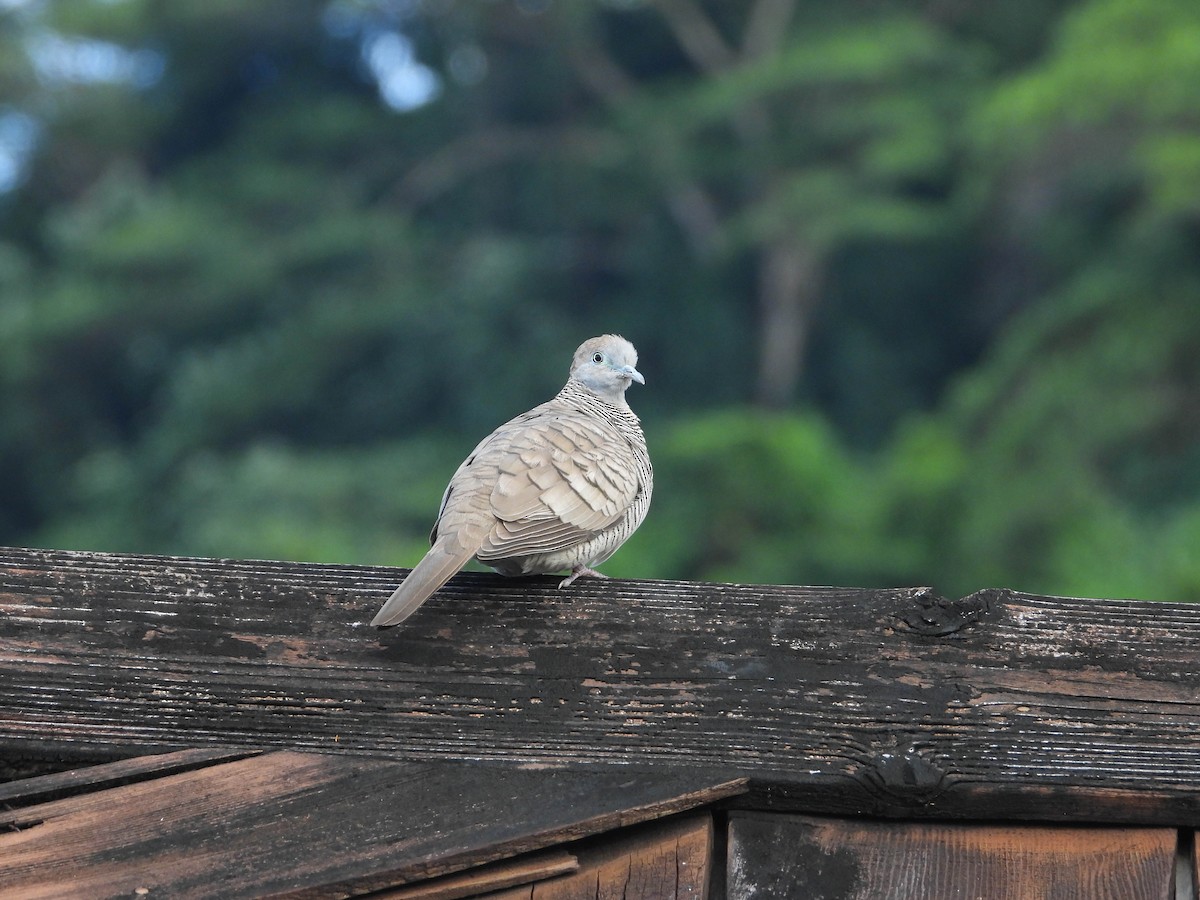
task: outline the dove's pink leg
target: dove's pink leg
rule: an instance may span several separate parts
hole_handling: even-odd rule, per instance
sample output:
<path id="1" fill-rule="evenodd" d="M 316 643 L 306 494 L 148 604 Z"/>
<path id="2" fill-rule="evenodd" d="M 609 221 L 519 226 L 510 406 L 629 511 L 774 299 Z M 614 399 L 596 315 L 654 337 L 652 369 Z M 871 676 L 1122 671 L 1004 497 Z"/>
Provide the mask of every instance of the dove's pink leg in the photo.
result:
<path id="1" fill-rule="evenodd" d="M 607 575 L 579 563 L 573 567 L 570 575 L 561 581 L 559 585 L 560 588 L 568 586 L 581 576 L 595 577 L 605 579 L 610 578 Z"/>

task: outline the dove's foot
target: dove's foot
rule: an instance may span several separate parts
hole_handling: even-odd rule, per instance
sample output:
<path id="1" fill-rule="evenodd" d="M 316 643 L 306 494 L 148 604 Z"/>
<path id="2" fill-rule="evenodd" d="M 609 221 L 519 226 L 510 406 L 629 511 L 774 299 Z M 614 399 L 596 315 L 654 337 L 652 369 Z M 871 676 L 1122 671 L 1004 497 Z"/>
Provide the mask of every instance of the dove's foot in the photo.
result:
<path id="1" fill-rule="evenodd" d="M 572 568 L 571 574 L 564 579 L 559 584 L 559 588 L 566 587 L 582 576 L 595 577 L 603 579 L 610 578 L 607 575 L 583 565 L 577 565 Z"/>

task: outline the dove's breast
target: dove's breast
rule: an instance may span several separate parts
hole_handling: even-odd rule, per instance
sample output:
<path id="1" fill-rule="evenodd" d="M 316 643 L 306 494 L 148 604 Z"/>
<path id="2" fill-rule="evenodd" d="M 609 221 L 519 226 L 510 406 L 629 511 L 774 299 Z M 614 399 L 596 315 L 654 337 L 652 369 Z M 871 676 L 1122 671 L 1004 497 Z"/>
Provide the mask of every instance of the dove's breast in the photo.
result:
<path id="1" fill-rule="evenodd" d="M 573 569 L 576 565 L 596 566 L 608 559 L 646 519 L 653 491 L 653 471 L 638 417 L 627 407 L 615 406 L 571 385 L 545 407 L 556 419 L 552 434 L 575 436 L 555 443 L 550 458 L 555 478 L 538 472 L 539 466 L 529 464 L 530 456 L 521 457 L 533 472 L 533 481 L 547 485 L 541 504 L 558 512 L 555 528 L 562 530 L 562 522 L 579 526 L 571 541 L 563 540 L 556 546 L 538 547 L 534 540 L 512 540 L 508 546 L 484 547 L 477 558 L 506 575 L 550 573 Z M 497 530 L 502 538 L 523 533 L 537 536 L 549 533 L 543 522 L 503 521 L 503 514 Z"/>

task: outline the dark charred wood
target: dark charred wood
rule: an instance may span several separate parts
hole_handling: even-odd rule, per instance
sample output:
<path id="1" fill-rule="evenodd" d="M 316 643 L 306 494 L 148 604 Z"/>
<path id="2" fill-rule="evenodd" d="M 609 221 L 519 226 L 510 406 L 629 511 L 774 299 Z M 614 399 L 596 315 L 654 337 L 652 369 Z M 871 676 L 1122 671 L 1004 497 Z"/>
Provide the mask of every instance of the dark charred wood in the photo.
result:
<path id="1" fill-rule="evenodd" d="M 728 895 L 746 900 L 817 897 L 827 900 L 948 900 L 967 897 L 1054 898 L 1058 900 L 1161 900 L 1170 896 L 1175 866 L 1176 831 L 1166 828 L 1023 826 L 1019 827 L 976 824 L 887 823 L 778 814 L 746 813 L 732 815 L 729 825 Z"/>

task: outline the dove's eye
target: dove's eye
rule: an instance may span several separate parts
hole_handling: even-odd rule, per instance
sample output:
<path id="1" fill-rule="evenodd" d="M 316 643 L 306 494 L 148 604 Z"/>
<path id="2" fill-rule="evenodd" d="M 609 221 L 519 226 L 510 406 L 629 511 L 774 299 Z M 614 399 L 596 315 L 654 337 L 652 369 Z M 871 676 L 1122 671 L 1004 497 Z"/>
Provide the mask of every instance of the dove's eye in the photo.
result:
<path id="1" fill-rule="evenodd" d="M 597 352 L 593 354 L 592 361 L 598 364 L 604 362 L 604 356 L 602 352 Z"/>

